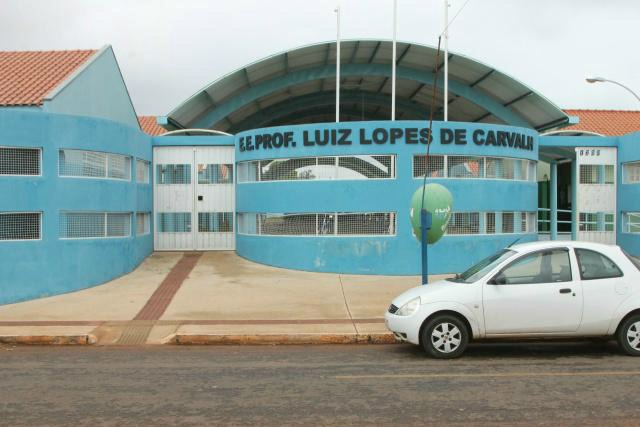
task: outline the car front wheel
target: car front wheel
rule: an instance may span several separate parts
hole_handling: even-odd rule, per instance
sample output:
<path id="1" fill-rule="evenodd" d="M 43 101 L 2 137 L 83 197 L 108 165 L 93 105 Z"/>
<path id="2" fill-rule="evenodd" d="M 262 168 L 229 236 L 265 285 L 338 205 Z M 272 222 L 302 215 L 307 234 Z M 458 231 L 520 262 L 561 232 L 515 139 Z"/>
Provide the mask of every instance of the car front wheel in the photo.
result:
<path id="1" fill-rule="evenodd" d="M 435 358 L 448 359 L 459 357 L 466 350 L 469 340 L 469 332 L 464 322 L 455 316 L 447 315 L 438 315 L 428 321 L 422 332 L 422 346 L 429 355 Z"/>
<path id="2" fill-rule="evenodd" d="M 619 344 L 626 353 L 632 356 L 640 356 L 640 315 L 633 315 L 624 321 L 624 322 L 619 329 L 617 339 Z"/>

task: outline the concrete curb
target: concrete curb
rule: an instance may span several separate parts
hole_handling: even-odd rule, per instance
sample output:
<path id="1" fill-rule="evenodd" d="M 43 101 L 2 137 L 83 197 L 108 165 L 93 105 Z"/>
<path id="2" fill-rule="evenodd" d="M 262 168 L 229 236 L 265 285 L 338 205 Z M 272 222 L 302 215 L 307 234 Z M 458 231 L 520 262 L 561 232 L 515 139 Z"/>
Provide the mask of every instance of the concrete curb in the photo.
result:
<path id="1" fill-rule="evenodd" d="M 388 344 L 397 343 L 392 334 L 380 333 L 378 334 L 272 334 L 250 335 L 206 334 L 176 334 L 162 341 L 167 344 L 186 345 L 288 345 L 353 344 Z"/>
<path id="2" fill-rule="evenodd" d="M 0 336 L 0 344 L 35 345 L 90 345 L 94 344 L 98 341 L 95 336 L 91 334 L 84 334 L 80 335 L 4 335 Z"/>

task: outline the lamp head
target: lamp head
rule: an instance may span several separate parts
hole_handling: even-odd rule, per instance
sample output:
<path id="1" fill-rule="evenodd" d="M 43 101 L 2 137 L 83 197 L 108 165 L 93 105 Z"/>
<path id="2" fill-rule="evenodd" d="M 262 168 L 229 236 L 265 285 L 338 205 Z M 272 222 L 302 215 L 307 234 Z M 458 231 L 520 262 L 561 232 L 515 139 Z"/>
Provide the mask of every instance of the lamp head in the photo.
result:
<path id="1" fill-rule="evenodd" d="M 606 80 L 606 79 L 602 77 L 588 77 L 585 79 L 588 83 L 605 82 Z"/>

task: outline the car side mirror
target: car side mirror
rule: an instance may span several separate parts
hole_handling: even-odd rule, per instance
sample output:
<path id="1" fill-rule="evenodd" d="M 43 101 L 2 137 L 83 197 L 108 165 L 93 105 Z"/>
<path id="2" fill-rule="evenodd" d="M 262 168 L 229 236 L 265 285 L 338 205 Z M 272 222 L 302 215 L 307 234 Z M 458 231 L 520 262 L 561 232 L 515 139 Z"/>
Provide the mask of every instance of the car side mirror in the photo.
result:
<path id="1" fill-rule="evenodd" d="M 486 283 L 488 284 L 495 285 L 503 285 L 507 283 L 505 276 L 500 273 L 499 273 Z"/>

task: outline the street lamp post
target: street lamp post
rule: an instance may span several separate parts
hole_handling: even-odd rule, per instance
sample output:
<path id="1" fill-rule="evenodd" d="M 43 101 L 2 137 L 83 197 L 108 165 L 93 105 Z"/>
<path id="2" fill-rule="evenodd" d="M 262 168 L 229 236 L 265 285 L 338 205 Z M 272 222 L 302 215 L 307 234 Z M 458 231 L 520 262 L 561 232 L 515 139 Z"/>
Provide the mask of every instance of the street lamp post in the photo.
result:
<path id="1" fill-rule="evenodd" d="M 615 81 L 601 77 L 588 77 L 584 80 L 589 83 L 598 83 L 607 82 L 615 84 L 625 89 L 629 92 L 639 101 L 640 101 L 640 97 L 632 90 L 628 87 L 616 81 Z"/>

